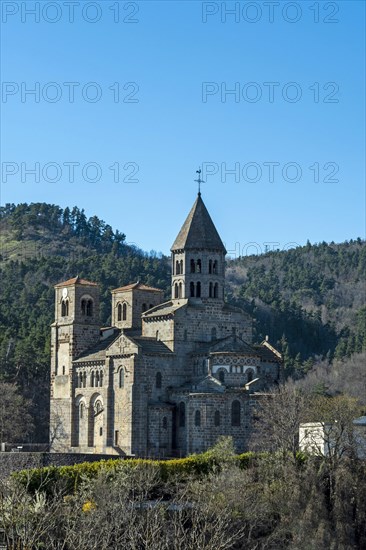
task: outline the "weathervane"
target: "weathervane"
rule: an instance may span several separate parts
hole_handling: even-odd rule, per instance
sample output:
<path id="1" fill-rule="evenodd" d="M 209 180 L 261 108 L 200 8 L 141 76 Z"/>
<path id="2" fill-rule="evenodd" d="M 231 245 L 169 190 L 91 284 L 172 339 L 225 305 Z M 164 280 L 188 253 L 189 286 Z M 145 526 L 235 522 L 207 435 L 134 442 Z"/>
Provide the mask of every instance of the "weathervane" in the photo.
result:
<path id="1" fill-rule="evenodd" d="M 203 179 L 202 181 L 200 176 L 201 174 L 201 169 L 200 169 L 195 172 L 198 174 L 198 179 L 194 180 L 194 181 L 198 183 L 198 194 L 200 197 L 201 193 L 201 183 L 205 183 Z"/>

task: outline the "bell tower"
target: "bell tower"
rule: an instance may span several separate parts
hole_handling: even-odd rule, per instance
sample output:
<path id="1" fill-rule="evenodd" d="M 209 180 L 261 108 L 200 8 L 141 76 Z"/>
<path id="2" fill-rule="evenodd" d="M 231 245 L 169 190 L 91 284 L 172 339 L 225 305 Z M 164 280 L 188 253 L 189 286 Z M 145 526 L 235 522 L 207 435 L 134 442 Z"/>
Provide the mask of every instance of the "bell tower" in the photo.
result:
<path id="1" fill-rule="evenodd" d="M 73 406 L 73 392 L 74 384 L 73 361 L 84 351 L 97 343 L 100 337 L 99 314 L 99 290 L 97 284 L 78 277 L 76 277 L 55 286 L 55 321 L 51 326 L 51 398 L 50 421 L 50 441 L 52 450 L 64 452 L 72 446 Z"/>
<path id="2" fill-rule="evenodd" d="M 207 301 L 224 301 L 225 264 L 226 250 L 203 201 L 199 190 L 197 198 L 182 227 L 171 249 L 172 255 L 172 300 L 185 299 Z"/>

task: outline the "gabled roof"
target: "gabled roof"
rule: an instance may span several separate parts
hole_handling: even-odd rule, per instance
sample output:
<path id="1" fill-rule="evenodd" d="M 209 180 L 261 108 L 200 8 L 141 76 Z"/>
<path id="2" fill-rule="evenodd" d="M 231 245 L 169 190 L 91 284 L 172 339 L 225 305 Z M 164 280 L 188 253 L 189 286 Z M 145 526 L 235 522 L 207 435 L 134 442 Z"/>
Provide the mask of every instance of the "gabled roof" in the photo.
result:
<path id="1" fill-rule="evenodd" d="M 137 290 L 148 291 L 163 292 L 163 290 L 145 285 L 139 281 L 135 282 L 137 283 L 134 283 L 121 287 L 112 290 L 112 293 L 119 291 L 126 291 L 135 289 Z"/>
<path id="2" fill-rule="evenodd" d="M 217 231 L 213 222 L 199 193 L 197 198 L 182 227 L 174 243 L 171 248 L 172 251 L 183 249 L 197 249 L 218 250 L 223 251 L 226 255 L 226 250 Z"/>
<path id="3" fill-rule="evenodd" d="M 85 279 L 83 279 L 78 276 L 73 278 L 72 278 L 64 282 L 61 282 L 56 285 L 55 284 L 55 288 L 67 286 L 77 285 L 94 286 L 98 286 L 97 283 L 92 282 Z"/>
<path id="4" fill-rule="evenodd" d="M 260 356 L 257 350 L 239 337 L 232 335 L 226 337 L 218 340 L 200 344 L 198 348 L 193 353 L 236 353 L 254 356 Z"/>
<path id="5" fill-rule="evenodd" d="M 159 355 L 164 354 L 173 355 L 173 352 L 161 341 L 157 340 L 153 337 L 135 336 L 128 336 L 128 338 L 139 346 L 144 354 L 155 354 Z"/>
<path id="6" fill-rule="evenodd" d="M 114 329 L 112 334 L 106 338 L 102 339 L 94 346 L 90 349 L 82 353 L 78 358 L 73 361 L 73 363 L 81 363 L 99 361 L 104 361 L 106 358 L 106 351 L 113 342 L 117 339 L 120 334 L 120 329 Z"/>

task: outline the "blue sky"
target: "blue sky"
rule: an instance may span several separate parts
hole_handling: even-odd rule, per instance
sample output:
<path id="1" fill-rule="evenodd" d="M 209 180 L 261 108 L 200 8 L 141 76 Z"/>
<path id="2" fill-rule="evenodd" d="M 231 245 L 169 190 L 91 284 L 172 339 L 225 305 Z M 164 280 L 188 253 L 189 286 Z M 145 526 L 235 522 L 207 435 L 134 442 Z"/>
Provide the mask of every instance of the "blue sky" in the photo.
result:
<path id="1" fill-rule="evenodd" d="M 142 249 L 167 253 L 196 196 L 195 171 L 201 165 L 204 181 L 202 196 L 231 255 L 273 248 L 284 248 L 293 243 L 340 241 L 365 235 L 365 124 L 364 101 L 365 3 L 360 1 L 332 2 L 239 2 L 160 1 L 130 2 L 105 0 L 100 2 L 74 1 L 72 21 L 70 2 L 2 2 L 2 163 L 1 202 L 45 202 L 84 208 L 87 215 L 98 215 Z M 75 163 L 72 179 L 70 163 Z M 26 172 L 33 167 L 38 174 Z M 35 88 L 36 94 L 25 93 Z"/>

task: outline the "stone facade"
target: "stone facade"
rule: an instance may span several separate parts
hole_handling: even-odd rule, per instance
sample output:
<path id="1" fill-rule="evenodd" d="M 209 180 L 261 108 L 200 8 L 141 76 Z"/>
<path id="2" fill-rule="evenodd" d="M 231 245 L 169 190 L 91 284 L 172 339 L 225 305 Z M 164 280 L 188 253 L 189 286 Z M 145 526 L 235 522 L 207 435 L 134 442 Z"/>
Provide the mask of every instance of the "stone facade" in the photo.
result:
<path id="1" fill-rule="evenodd" d="M 99 293 L 96 284 L 78 277 L 56 285 L 55 321 L 52 326 L 51 392 L 51 447 L 56 452 L 92 453 L 147 456 L 176 456 L 203 451 L 212 446 L 220 435 L 232 435 L 237 451 L 246 450 L 251 429 L 251 412 L 257 397 L 282 378 L 282 357 L 266 340 L 259 345 L 252 344 L 252 321 L 245 312 L 224 302 L 225 264 L 225 248 L 199 194 L 172 247 L 172 298 L 164 303 L 162 291 L 138 282 L 112 291 L 112 327 L 100 329 L 98 321 Z"/>

